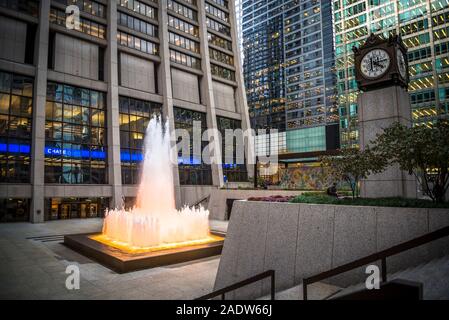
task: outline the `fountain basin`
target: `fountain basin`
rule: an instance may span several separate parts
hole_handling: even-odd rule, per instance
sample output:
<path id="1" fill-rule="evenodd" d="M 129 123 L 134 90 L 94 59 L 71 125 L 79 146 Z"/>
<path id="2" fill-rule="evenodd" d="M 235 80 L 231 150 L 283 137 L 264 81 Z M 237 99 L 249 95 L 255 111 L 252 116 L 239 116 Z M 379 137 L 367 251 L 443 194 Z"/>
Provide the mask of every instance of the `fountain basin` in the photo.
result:
<path id="1" fill-rule="evenodd" d="M 87 233 L 85 234 L 76 234 L 64 236 L 64 245 L 79 253 L 92 259 L 112 270 L 118 273 L 125 273 L 138 270 L 180 263 L 222 254 L 221 253 L 224 241 L 223 235 L 216 233 L 211 233 L 211 238 L 203 243 L 168 244 L 168 245 L 146 250 L 137 250 L 127 249 L 115 244 L 109 243 L 101 239 L 102 233 Z"/>

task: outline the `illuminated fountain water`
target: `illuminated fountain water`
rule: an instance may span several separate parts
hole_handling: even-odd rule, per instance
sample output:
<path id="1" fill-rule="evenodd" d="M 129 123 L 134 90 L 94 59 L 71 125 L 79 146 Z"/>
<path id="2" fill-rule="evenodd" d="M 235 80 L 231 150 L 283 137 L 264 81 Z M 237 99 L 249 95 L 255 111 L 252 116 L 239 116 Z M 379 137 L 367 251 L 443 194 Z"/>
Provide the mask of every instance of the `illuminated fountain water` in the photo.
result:
<path id="1" fill-rule="evenodd" d="M 208 211 L 201 207 L 197 209 L 185 207 L 178 211 L 175 206 L 175 202 L 172 169 L 172 162 L 170 158 L 170 148 L 169 131 L 164 129 L 161 121 L 153 117 L 147 126 L 144 149 L 144 160 L 142 168 L 141 178 L 135 207 L 129 210 L 121 209 L 108 210 L 105 216 L 102 235 L 94 235 L 93 239 L 124 250 L 133 251 L 147 251 L 164 249 L 195 244 L 201 244 L 211 242 L 217 239 L 209 231 Z M 164 128 L 169 128 L 167 123 Z"/>

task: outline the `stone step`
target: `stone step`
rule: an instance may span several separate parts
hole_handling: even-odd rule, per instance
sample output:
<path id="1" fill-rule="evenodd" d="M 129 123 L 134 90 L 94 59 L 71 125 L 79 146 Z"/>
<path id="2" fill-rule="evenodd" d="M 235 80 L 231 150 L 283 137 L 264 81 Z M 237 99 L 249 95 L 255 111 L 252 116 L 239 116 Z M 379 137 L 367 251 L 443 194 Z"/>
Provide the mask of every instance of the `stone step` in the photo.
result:
<path id="1" fill-rule="evenodd" d="M 341 290 L 342 288 L 321 282 L 317 282 L 308 286 L 308 300 L 323 300 Z M 303 288 L 302 284 L 301 284 L 294 287 L 284 290 L 277 292 L 275 296 L 276 300 L 303 300 Z M 257 300 L 270 300 L 270 295 L 265 295 Z"/>
<path id="2" fill-rule="evenodd" d="M 445 299 L 449 299 L 449 255 L 441 258 L 435 259 L 417 266 L 408 268 L 386 276 L 388 280 L 400 279 L 423 283 L 423 300 Z M 360 283 L 348 287 L 340 291 L 330 298 L 334 298 L 348 294 L 365 288 L 365 283 Z"/>

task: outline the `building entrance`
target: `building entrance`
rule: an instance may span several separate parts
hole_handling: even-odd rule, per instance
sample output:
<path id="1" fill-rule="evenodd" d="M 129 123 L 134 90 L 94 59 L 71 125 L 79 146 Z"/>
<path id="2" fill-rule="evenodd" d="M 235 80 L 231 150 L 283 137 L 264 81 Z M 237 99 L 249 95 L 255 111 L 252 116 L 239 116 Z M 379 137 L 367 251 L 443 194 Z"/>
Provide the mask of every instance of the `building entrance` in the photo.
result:
<path id="1" fill-rule="evenodd" d="M 51 198 L 46 200 L 46 215 L 45 220 L 62 220 L 66 219 L 89 218 L 103 217 L 108 204 L 108 199 L 104 198 Z"/>

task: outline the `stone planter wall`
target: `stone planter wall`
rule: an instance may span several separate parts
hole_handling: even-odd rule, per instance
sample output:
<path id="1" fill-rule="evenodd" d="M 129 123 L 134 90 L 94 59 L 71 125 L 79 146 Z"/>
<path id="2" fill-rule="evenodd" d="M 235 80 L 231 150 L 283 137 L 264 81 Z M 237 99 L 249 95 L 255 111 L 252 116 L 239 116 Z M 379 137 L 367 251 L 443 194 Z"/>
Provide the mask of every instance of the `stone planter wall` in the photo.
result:
<path id="1" fill-rule="evenodd" d="M 281 290 L 301 283 L 302 279 L 341 265 L 443 227 L 449 225 L 449 209 L 402 208 L 276 203 L 244 201 L 235 201 L 215 283 L 215 290 L 234 283 L 269 269 L 276 269 L 276 289 Z M 387 259 L 387 268 L 389 273 L 430 260 L 449 253 L 449 239 L 442 239 L 433 243 L 416 248 Z M 258 297 L 269 292 L 269 279 L 229 293 L 226 299 L 245 299 Z M 337 285 L 345 286 L 366 280 L 365 268 L 361 268 L 331 279 L 327 282 Z"/>

